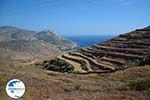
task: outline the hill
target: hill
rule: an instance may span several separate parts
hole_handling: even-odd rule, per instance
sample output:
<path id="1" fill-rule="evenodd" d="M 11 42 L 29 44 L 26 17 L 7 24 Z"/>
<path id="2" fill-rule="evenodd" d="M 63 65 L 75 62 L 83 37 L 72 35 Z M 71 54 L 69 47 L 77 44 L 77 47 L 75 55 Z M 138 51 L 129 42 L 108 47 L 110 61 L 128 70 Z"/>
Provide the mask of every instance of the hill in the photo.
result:
<path id="1" fill-rule="evenodd" d="M 11 26 L 1 26 L 0 29 L 0 41 L 4 41 L 15 40 L 32 40 L 35 34 L 37 34 L 37 32 L 35 31 L 26 30 Z"/>
<path id="2" fill-rule="evenodd" d="M 75 49 L 77 46 L 78 45 L 74 42 L 63 37 L 62 37 L 56 33 L 50 30 L 47 30 L 40 32 L 35 35 L 35 36 L 38 40 L 42 40 L 49 43 L 54 45 L 61 50 L 66 50 Z"/>
<path id="3" fill-rule="evenodd" d="M 17 40 L 38 40 L 42 41 L 47 42 L 52 45 L 54 45 L 54 46 L 62 51 L 65 50 L 75 49 L 77 46 L 78 45 L 74 42 L 70 40 L 66 39 L 62 37 L 56 33 L 50 30 L 38 32 L 36 31 L 26 30 L 11 26 L 1 26 L 0 29 L 0 41 L 4 41 Z"/>
<path id="4" fill-rule="evenodd" d="M 122 70 L 131 67 L 143 65 L 150 64 L 150 31 L 149 27 L 148 27 L 141 29 L 137 29 L 134 31 L 124 34 L 122 34 L 109 40 L 102 43 L 91 46 L 86 48 L 82 48 L 78 50 L 71 52 L 65 53 L 57 57 L 57 59 L 65 60 L 68 64 L 69 63 L 74 66 L 74 71 L 77 72 L 75 71 L 82 73 L 103 73 L 114 72 L 118 70 Z"/>
<path id="5" fill-rule="evenodd" d="M 31 41 L 23 40 L 13 40 L 9 41 L 6 41 L 0 42 L 0 57 L 1 61 L 3 60 L 7 62 L 8 61 L 24 61 L 26 62 L 31 61 L 36 59 L 40 60 L 45 59 L 50 59 L 54 57 L 60 53 L 58 49 L 55 48 L 55 46 L 51 45 L 50 44 L 35 40 L 29 40 Z"/>
<path id="6" fill-rule="evenodd" d="M 1 26 L 0 29 L 0 57 L 1 61 L 7 61 L 11 60 L 12 61 L 22 61 L 26 62 L 31 61 L 35 59 L 40 59 L 38 60 L 46 59 L 50 59 L 56 57 L 59 53 L 60 55 L 61 50 L 72 49 L 73 49 L 77 46 L 75 42 L 65 39 L 64 38 L 49 30 L 50 31 L 44 31 L 40 32 L 28 30 L 22 29 L 16 27 L 10 26 Z"/>

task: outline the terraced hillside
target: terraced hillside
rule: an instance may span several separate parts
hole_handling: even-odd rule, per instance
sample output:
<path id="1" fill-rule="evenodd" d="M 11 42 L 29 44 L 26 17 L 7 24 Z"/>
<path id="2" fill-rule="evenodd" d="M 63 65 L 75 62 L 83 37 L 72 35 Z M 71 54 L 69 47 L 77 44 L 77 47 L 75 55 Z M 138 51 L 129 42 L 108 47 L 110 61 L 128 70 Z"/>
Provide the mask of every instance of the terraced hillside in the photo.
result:
<path id="1" fill-rule="evenodd" d="M 94 45 L 90 47 L 84 48 L 71 52 L 62 54 L 62 55 L 56 58 L 64 60 L 67 62 L 71 64 L 75 67 L 75 71 L 79 71 L 83 73 L 102 73 L 113 72 L 119 70 L 125 69 L 129 67 L 132 67 L 141 65 L 150 64 L 150 29 L 148 26 L 147 28 L 139 29 L 136 30 L 119 36 L 112 39 L 99 44 Z"/>

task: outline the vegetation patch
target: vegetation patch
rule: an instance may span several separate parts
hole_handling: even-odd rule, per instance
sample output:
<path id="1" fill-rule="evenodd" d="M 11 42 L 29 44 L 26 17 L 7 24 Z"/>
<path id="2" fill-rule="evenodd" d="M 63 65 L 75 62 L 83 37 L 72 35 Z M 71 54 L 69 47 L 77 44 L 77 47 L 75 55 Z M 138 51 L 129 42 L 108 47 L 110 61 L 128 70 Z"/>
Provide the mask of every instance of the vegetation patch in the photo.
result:
<path id="1" fill-rule="evenodd" d="M 4 76 L 0 74 L 0 100 L 4 100 L 2 99 L 5 98 L 6 94 L 5 96 L 5 86 L 7 82 L 7 78 Z"/>
<path id="2" fill-rule="evenodd" d="M 148 56 L 146 60 L 145 58 L 144 60 L 140 62 L 139 66 L 150 65 L 150 56 Z"/>
<path id="3" fill-rule="evenodd" d="M 46 69 L 48 70 L 60 72 L 64 72 L 62 73 L 66 72 L 70 73 L 73 72 L 74 68 L 71 64 L 68 63 L 63 60 L 59 59 L 55 59 L 48 61 L 44 61 L 43 63 Z"/>
<path id="4" fill-rule="evenodd" d="M 150 89 L 150 80 L 142 80 L 140 81 L 136 81 L 130 82 L 124 86 L 123 85 L 120 89 L 124 90 L 128 89 L 133 90 L 140 90 L 138 91 Z"/>

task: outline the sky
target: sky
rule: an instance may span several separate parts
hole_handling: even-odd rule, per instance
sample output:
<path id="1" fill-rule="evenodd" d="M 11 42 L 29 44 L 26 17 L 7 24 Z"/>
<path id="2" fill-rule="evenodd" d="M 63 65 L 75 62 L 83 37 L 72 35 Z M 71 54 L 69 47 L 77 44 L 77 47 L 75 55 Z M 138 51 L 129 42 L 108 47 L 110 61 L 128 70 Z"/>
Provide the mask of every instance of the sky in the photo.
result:
<path id="1" fill-rule="evenodd" d="M 0 26 L 7 25 L 15 26 L 20 28 L 32 30 L 41 31 L 45 29 L 50 29 L 62 35 L 114 35 L 131 31 L 137 28 L 141 28 L 150 25 L 150 0 L 0 0 Z"/>

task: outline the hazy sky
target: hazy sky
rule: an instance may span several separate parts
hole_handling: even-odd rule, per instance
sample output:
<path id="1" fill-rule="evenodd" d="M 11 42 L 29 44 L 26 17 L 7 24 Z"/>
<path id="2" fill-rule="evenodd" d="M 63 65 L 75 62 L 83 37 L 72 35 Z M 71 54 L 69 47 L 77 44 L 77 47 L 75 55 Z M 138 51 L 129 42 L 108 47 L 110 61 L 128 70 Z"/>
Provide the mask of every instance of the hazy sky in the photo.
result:
<path id="1" fill-rule="evenodd" d="M 107 34 L 105 35 L 113 34 L 117 34 L 127 32 L 135 28 L 138 28 L 150 25 L 150 0 L 0 0 L 0 25 L 11 25 L 22 28 L 40 31 L 49 28 L 54 30 L 60 34 L 65 35 L 94 35 Z"/>

